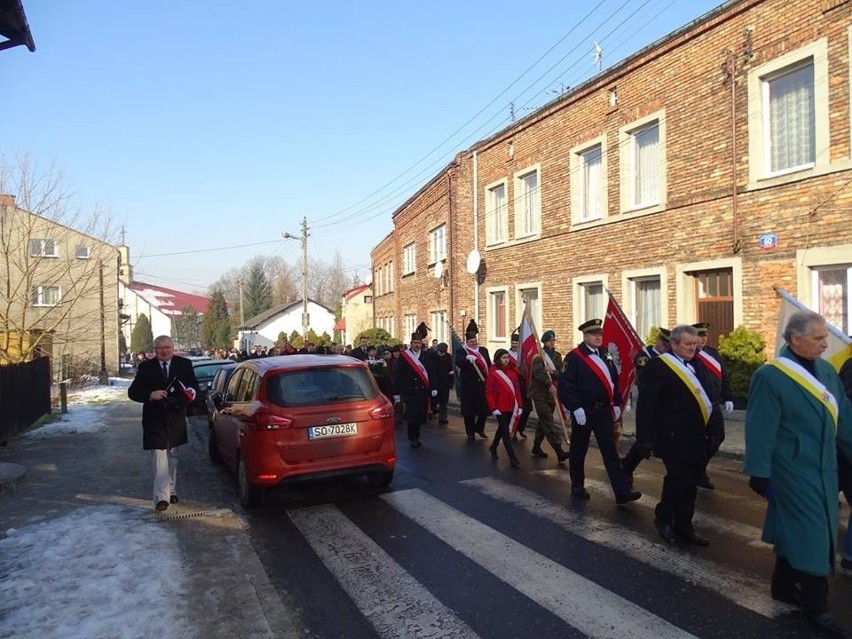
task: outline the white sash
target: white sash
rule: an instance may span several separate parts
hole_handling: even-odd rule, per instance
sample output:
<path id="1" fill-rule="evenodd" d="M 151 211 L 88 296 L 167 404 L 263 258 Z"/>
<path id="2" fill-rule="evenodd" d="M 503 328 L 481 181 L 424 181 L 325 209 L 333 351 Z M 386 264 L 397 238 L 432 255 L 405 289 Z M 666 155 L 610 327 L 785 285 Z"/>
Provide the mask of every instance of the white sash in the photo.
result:
<path id="1" fill-rule="evenodd" d="M 703 351 L 698 351 L 697 356 L 701 358 L 702 362 L 709 368 L 711 373 L 716 377 L 721 379 L 722 375 L 722 371 L 721 364 L 711 355 Z"/>
<path id="2" fill-rule="evenodd" d="M 556 368 L 555 365 L 547 352 L 542 349 L 541 354 L 542 352 L 543 360 L 546 369 L 550 372 L 556 372 Z"/>
<path id="3" fill-rule="evenodd" d="M 517 364 L 518 360 L 518 358 L 517 353 L 511 350 L 508 350 L 507 352 L 512 360 Z"/>
<path id="4" fill-rule="evenodd" d="M 420 361 L 419 357 L 415 355 L 413 351 L 406 349 L 408 350 L 401 352 L 407 362 L 411 365 L 424 382 L 428 389 L 429 381 L 428 373 L 424 366 Z"/>
<path id="5" fill-rule="evenodd" d="M 517 395 L 515 386 L 510 378 L 504 371 L 497 368 L 492 369 L 499 379 L 508 386 L 512 395 L 514 402 L 514 406 L 509 426 L 509 430 L 511 434 L 514 434 L 514 422 L 518 419 L 518 415 L 520 408 L 517 399 Z"/>
<path id="6" fill-rule="evenodd" d="M 827 387 L 805 368 L 798 363 L 786 357 L 777 357 L 771 364 L 784 372 L 806 390 L 824 406 L 831 416 L 836 429 L 838 420 L 839 408 L 837 400 Z"/>
<path id="7" fill-rule="evenodd" d="M 471 355 L 477 358 L 477 360 L 480 364 L 479 368 L 480 367 L 483 378 L 487 376 L 488 372 L 488 366 L 486 361 L 478 349 L 474 350 L 464 344 L 464 349 Z"/>
<path id="8" fill-rule="evenodd" d="M 596 355 L 593 353 L 589 353 L 589 358 L 603 373 L 605 375 L 605 379 L 608 381 L 611 391 L 614 392 L 615 387 L 608 368 L 603 360 L 600 355 Z"/>
<path id="9" fill-rule="evenodd" d="M 676 357 L 670 353 L 666 353 L 659 355 L 664 361 L 678 373 L 678 377 L 689 387 L 692 394 L 703 404 L 705 411 L 702 411 L 705 417 L 705 423 L 706 423 L 712 410 L 712 404 L 706 392 L 692 369 L 683 362 L 680 358 Z"/>

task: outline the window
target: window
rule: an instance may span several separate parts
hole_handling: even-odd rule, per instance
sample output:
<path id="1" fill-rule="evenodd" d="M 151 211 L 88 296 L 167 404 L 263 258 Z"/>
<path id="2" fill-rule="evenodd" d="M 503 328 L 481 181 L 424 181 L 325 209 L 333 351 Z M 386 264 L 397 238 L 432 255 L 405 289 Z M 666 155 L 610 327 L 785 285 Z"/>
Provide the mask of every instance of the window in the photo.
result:
<path id="1" fill-rule="evenodd" d="M 516 237 L 524 237 L 536 234 L 539 230 L 540 204 L 539 182 L 538 169 L 521 175 L 516 178 L 515 221 L 515 229 Z"/>
<path id="2" fill-rule="evenodd" d="M 448 334 L 447 311 L 443 310 L 439 311 L 434 311 L 430 313 L 430 326 L 432 330 L 432 337 L 440 342 L 449 343 Z"/>
<path id="3" fill-rule="evenodd" d="M 380 297 L 383 293 L 382 281 L 383 279 L 383 269 L 379 268 L 374 271 L 373 281 L 376 295 Z"/>
<path id="4" fill-rule="evenodd" d="M 441 226 L 429 232 L 429 264 L 432 264 L 446 258 L 446 225 L 441 225 Z"/>
<path id="5" fill-rule="evenodd" d="M 498 244 L 506 241 L 508 233 L 508 221 L 506 191 L 506 187 L 505 183 L 501 183 L 486 189 L 486 244 Z"/>
<path id="6" fill-rule="evenodd" d="M 657 204 L 661 201 L 659 171 L 660 166 L 659 157 L 659 129 L 658 122 L 654 123 L 631 133 L 633 166 L 632 185 L 632 208 L 643 208 Z"/>
<path id="7" fill-rule="evenodd" d="M 580 175 L 578 180 L 580 189 L 579 198 L 579 220 L 586 221 L 600 219 L 602 215 L 603 188 L 602 161 L 602 147 L 598 145 L 580 155 L 579 162 Z"/>
<path id="8" fill-rule="evenodd" d="M 404 247 L 403 252 L 403 276 L 414 273 L 415 271 L 415 244 L 412 243 Z"/>
<path id="9" fill-rule="evenodd" d="M 814 306 L 827 322 L 847 334 L 851 333 L 850 317 L 852 317 L 852 308 L 850 308 L 850 283 L 852 283 L 852 266 L 836 266 L 814 269 L 814 292 L 815 302 Z"/>
<path id="10" fill-rule="evenodd" d="M 416 316 L 412 314 L 408 314 L 404 316 L 404 340 L 402 341 L 409 342 L 411 335 L 417 328 L 417 324 Z"/>
<path id="11" fill-rule="evenodd" d="M 815 129 L 814 80 L 814 60 L 810 59 L 805 63 L 763 80 L 764 114 L 768 120 L 765 135 L 767 169 L 770 174 L 812 167 L 815 161 L 816 133 Z"/>
<path id="12" fill-rule="evenodd" d="M 33 306 L 55 306 L 60 303 L 61 295 L 61 291 L 59 286 L 34 286 L 32 289 L 32 295 L 31 297 Z"/>
<path id="13" fill-rule="evenodd" d="M 29 239 L 29 255 L 32 257 L 58 257 L 58 248 L 56 240 L 46 239 Z"/>
<path id="14" fill-rule="evenodd" d="M 507 335 L 507 317 L 506 292 L 502 290 L 500 291 L 493 291 L 489 293 L 488 309 L 489 311 L 489 337 L 494 340 L 505 339 Z"/>
<path id="15" fill-rule="evenodd" d="M 604 300 L 604 291 L 602 283 L 586 283 L 581 285 L 582 295 L 582 314 L 581 323 L 591 319 L 598 318 L 602 319 L 605 311 Z"/>
<path id="16" fill-rule="evenodd" d="M 81 246 L 76 246 L 75 257 L 78 259 L 90 259 L 90 250 L 88 246 Z"/>
<path id="17" fill-rule="evenodd" d="M 387 319 L 388 326 L 386 330 L 392 337 L 396 337 L 395 324 L 395 317 L 390 315 Z"/>
<path id="18" fill-rule="evenodd" d="M 516 308 L 516 327 L 520 325 L 525 306 L 529 307 L 531 316 L 537 331 L 541 331 L 541 322 L 542 324 L 540 289 L 539 285 L 518 285 L 517 291 Z"/>
<path id="19" fill-rule="evenodd" d="M 652 327 L 661 327 L 661 284 L 659 276 L 633 279 L 633 301 L 634 305 L 633 312 L 635 319 L 635 328 L 639 336 L 644 339 L 649 334 Z"/>
<path id="20" fill-rule="evenodd" d="M 370 304 L 372 303 L 373 297 L 372 295 L 365 295 L 363 299 L 363 303 L 366 304 Z"/>
<path id="21" fill-rule="evenodd" d="M 386 266 L 386 292 L 394 292 L 394 264 L 391 260 Z"/>

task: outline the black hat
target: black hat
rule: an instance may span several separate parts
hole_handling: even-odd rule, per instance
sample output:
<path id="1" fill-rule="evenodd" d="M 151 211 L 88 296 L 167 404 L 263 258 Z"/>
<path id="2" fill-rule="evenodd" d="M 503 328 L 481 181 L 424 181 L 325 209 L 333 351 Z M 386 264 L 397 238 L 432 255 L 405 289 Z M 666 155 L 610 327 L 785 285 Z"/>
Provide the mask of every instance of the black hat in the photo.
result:
<path id="1" fill-rule="evenodd" d="M 578 326 L 578 330 L 583 333 L 591 333 L 598 332 L 602 331 L 603 320 L 595 318 L 587 321 Z"/>
<path id="2" fill-rule="evenodd" d="M 543 343 L 548 341 L 553 340 L 556 338 L 556 333 L 552 330 L 547 330 L 542 334 L 541 338 L 541 342 Z"/>
<path id="3" fill-rule="evenodd" d="M 475 320 L 471 319 L 465 331 L 465 338 L 467 339 L 476 338 L 479 332 L 478 326 Z"/>
<path id="4" fill-rule="evenodd" d="M 698 331 L 698 335 L 702 336 L 706 336 L 708 334 L 709 324 L 708 322 L 699 322 L 692 325 Z"/>
<path id="5" fill-rule="evenodd" d="M 662 341 L 666 342 L 670 342 L 671 335 L 671 331 L 668 329 L 660 327 L 659 332 L 657 338 Z"/>
<path id="6" fill-rule="evenodd" d="M 429 329 L 427 325 L 423 322 L 421 322 L 416 329 L 414 334 L 419 335 L 419 339 L 425 339 L 428 333 Z"/>
<path id="7" fill-rule="evenodd" d="M 519 333 L 520 332 L 516 331 L 511 334 L 510 341 L 519 341 Z"/>

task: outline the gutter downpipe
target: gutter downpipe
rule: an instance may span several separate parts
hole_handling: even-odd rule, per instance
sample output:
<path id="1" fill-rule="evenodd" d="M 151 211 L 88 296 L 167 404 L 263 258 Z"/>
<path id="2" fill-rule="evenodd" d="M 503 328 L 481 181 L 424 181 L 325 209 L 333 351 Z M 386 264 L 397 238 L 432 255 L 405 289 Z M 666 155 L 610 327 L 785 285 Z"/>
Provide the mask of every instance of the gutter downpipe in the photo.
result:
<path id="1" fill-rule="evenodd" d="M 473 248 L 478 251 L 478 154 L 475 150 L 473 156 Z M 474 318 L 479 325 L 479 301 L 480 287 L 478 273 L 473 276 L 475 276 Z"/>

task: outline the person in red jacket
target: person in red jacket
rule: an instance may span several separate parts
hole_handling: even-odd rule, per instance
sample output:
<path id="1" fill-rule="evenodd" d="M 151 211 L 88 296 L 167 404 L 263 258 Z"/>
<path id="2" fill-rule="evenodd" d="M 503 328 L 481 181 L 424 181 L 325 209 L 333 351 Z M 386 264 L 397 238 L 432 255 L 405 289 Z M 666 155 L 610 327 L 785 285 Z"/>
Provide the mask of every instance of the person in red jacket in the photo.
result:
<path id="1" fill-rule="evenodd" d="M 510 459 L 510 463 L 513 468 L 518 468 L 520 464 L 513 448 L 510 429 L 520 417 L 523 407 L 523 400 L 521 395 L 519 379 L 515 364 L 506 349 L 499 349 L 495 354 L 494 362 L 486 379 L 485 394 L 489 409 L 498 422 L 498 427 L 490 447 L 490 451 L 493 459 L 497 459 L 497 451 L 498 443 L 502 440 Z"/>

